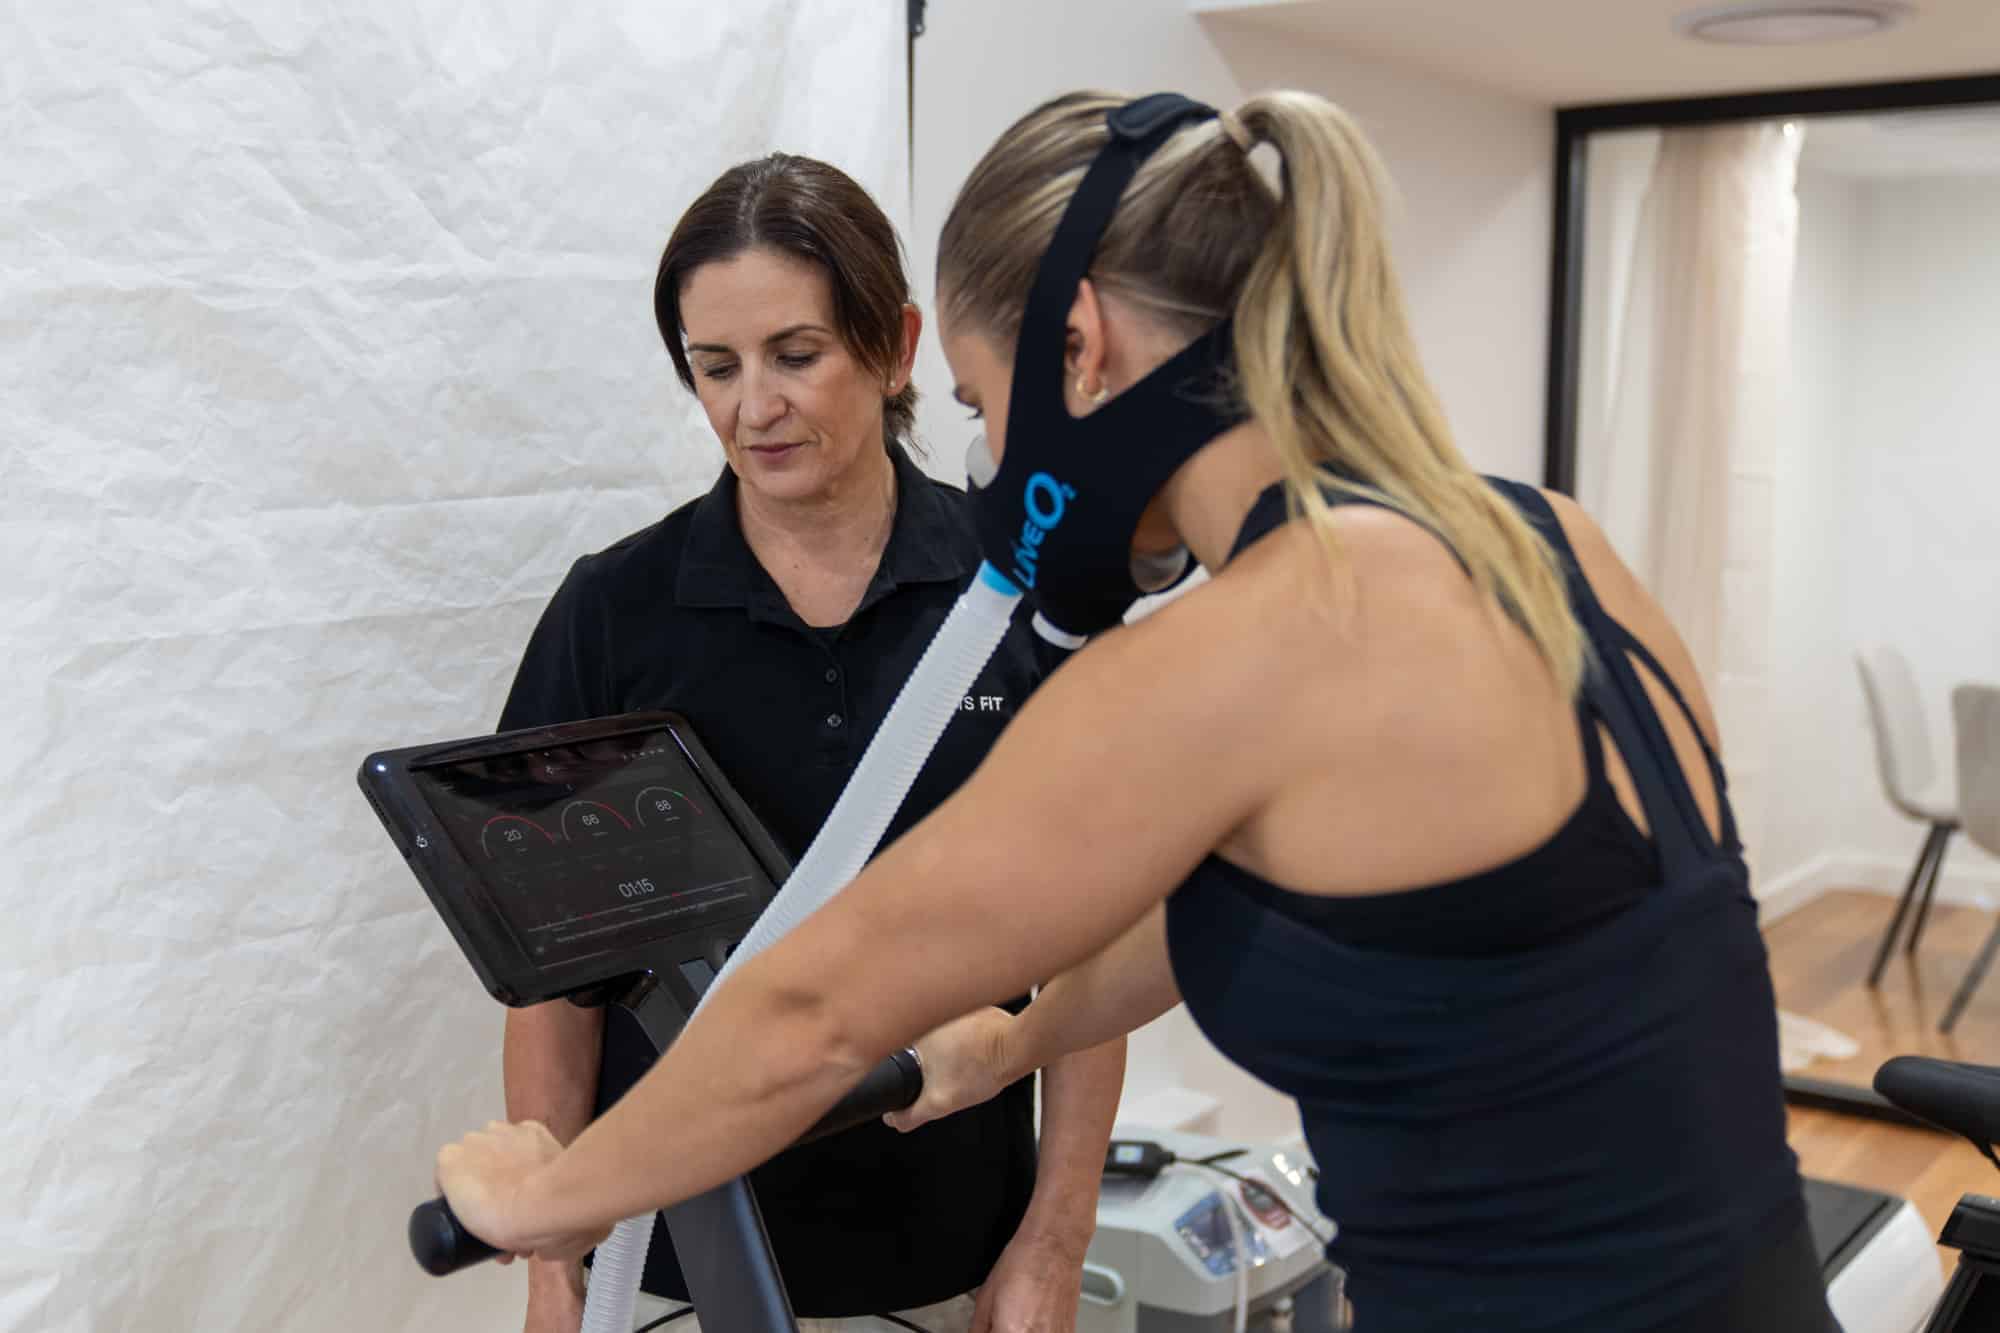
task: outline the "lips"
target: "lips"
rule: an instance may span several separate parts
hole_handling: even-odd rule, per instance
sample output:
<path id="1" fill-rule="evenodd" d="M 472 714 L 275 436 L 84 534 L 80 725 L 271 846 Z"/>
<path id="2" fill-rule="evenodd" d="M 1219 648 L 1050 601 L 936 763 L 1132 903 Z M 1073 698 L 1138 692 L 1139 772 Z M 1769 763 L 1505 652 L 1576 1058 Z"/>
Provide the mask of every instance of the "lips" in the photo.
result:
<path id="1" fill-rule="evenodd" d="M 747 452 L 763 461 L 776 461 L 790 456 L 803 446 L 800 442 L 745 446 Z"/>

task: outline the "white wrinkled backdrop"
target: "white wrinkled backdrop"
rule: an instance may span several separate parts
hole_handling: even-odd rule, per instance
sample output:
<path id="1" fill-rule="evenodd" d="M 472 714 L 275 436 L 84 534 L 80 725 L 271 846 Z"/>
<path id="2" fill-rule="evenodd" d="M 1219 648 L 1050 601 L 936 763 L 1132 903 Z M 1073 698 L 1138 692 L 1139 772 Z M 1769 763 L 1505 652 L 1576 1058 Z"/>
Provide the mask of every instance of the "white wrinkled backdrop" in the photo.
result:
<path id="1" fill-rule="evenodd" d="M 552 0 L 158 0 L 145 6 L 26 0 L 0 18 L 0 831 L 0 1330 L 448 1330 L 518 1326 L 519 1275 L 493 1267 L 437 1282 L 414 1269 L 402 1231 L 438 1143 L 499 1112 L 500 1018 L 363 804 L 352 775 L 366 750 L 489 729 L 534 616 L 567 565 L 705 488 L 720 455 L 660 350 L 650 315 L 651 270 L 674 217 L 724 166 L 777 147 L 829 157 L 859 177 L 903 227 L 907 216 L 903 5 L 885 0 L 746 0 L 569 6 Z"/>

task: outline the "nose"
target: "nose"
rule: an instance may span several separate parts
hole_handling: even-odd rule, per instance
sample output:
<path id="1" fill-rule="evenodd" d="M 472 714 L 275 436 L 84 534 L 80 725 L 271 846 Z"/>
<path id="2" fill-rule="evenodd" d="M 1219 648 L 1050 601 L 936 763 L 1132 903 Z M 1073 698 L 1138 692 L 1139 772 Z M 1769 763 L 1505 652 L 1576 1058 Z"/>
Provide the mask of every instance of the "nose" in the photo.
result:
<path id="1" fill-rule="evenodd" d="M 740 423 L 746 430 L 754 432 L 763 431 L 777 424 L 788 411 L 788 405 L 771 377 L 760 368 L 745 368 L 742 383 L 743 398 L 739 410 Z"/>

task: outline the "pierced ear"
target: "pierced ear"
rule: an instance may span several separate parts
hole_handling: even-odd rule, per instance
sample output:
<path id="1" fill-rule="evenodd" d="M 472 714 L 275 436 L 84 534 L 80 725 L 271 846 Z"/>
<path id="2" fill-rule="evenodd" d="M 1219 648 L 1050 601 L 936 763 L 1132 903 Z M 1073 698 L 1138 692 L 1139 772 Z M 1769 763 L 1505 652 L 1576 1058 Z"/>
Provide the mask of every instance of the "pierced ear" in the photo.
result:
<path id="1" fill-rule="evenodd" d="M 1072 371 L 1076 370 L 1083 350 L 1083 339 L 1080 331 L 1072 326 L 1065 331 L 1065 369 Z"/>
<path id="2" fill-rule="evenodd" d="M 1079 281 L 1077 294 L 1066 319 L 1065 352 L 1066 371 L 1085 372 L 1102 375 L 1106 357 L 1104 317 L 1099 291 L 1091 278 L 1085 277 Z"/>

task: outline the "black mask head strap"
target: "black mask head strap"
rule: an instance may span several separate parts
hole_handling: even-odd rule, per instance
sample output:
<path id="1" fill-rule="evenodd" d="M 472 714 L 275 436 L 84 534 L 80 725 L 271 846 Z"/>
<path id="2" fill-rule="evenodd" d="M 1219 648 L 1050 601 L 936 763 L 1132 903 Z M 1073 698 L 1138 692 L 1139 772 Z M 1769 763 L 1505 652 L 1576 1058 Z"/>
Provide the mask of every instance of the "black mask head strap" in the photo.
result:
<path id="1" fill-rule="evenodd" d="M 1070 635 L 1085 635 L 1114 625 L 1142 592 L 1131 576 L 1131 541 L 1140 516 L 1176 470 L 1203 445 L 1241 420 L 1227 383 L 1233 343 L 1231 323 L 1226 319 L 1138 382 L 1082 419 L 1071 416 L 1063 395 L 1068 314 L 1124 192 L 1144 161 L 1186 123 L 1214 118 L 1216 110 L 1176 94 L 1155 94 L 1109 113 L 1110 140 L 1093 161 L 1063 214 L 1030 292 L 1016 346 L 1004 458 L 992 482 L 980 491 L 979 520 L 988 562 L 1035 600 L 1044 620 Z"/>

